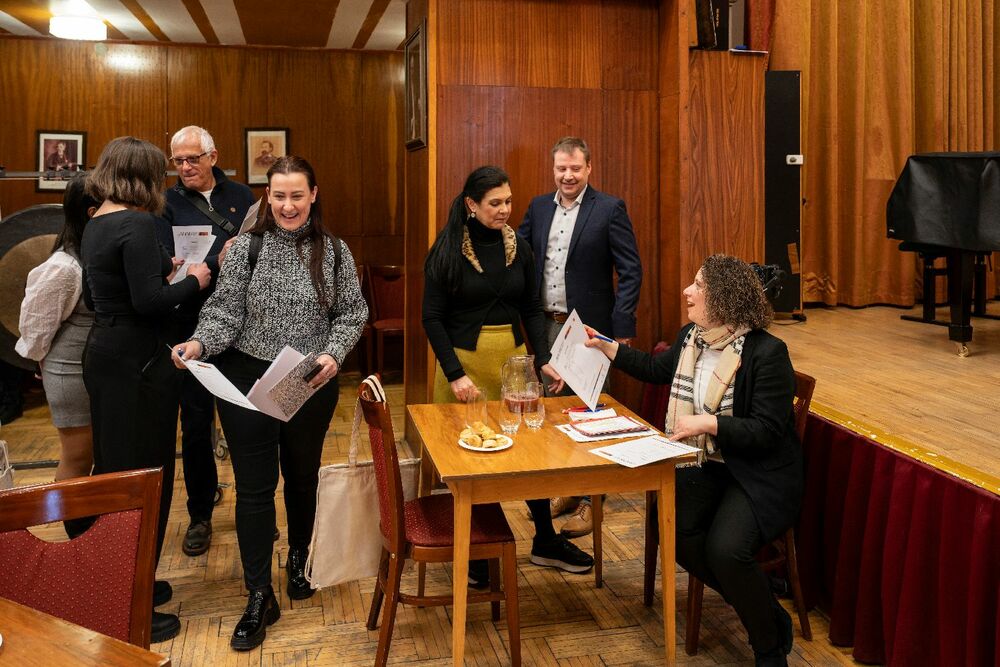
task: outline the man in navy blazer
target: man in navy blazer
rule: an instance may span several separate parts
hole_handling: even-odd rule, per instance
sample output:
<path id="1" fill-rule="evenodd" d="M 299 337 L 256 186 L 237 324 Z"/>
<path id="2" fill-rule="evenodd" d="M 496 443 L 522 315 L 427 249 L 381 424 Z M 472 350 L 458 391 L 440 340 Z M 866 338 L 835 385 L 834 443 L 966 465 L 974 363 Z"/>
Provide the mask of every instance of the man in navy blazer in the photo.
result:
<path id="1" fill-rule="evenodd" d="M 576 137 L 563 137 L 552 149 L 555 192 L 535 197 L 531 202 L 517 233 L 531 244 L 546 322 L 546 331 L 550 348 L 570 311 L 577 310 L 583 322 L 627 345 L 636 334 L 636 311 L 642 279 L 642 269 L 633 228 L 622 199 L 598 191 L 588 185 L 591 168 L 591 154 L 586 141 Z M 579 505 L 577 512 L 562 528 L 563 535 L 576 538 L 592 531 L 589 501 Z M 553 516 L 573 510 L 577 500 L 566 498 L 552 499 Z M 616 292 L 614 278 L 616 273 L 618 279 Z"/>

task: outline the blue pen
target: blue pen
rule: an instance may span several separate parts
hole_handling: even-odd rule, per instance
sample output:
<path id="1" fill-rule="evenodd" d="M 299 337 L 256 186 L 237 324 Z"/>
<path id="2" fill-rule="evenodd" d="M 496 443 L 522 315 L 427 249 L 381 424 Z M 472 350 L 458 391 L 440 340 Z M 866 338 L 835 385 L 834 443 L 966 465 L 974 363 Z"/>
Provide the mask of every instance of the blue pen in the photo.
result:
<path id="1" fill-rule="evenodd" d="M 612 343 L 617 342 L 612 339 L 602 335 L 598 334 L 594 334 L 594 336 L 593 337 L 598 339 L 609 343 Z"/>

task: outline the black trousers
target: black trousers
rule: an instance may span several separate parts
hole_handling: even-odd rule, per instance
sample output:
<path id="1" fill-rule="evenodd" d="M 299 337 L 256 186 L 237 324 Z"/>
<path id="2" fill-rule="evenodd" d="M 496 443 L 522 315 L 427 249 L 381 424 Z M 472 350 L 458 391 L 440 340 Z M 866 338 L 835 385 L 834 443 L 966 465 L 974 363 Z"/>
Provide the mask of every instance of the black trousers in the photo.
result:
<path id="1" fill-rule="evenodd" d="M 218 483 L 218 477 L 212 442 L 214 423 L 215 398 L 191 373 L 184 373 L 180 393 L 180 410 L 183 474 L 188 499 L 187 508 L 191 520 L 211 520 Z M 178 323 L 179 341 L 188 340 L 195 330 L 196 321 L 183 320 Z"/>
<path id="2" fill-rule="evenodd" d="M 289 547 L 307 549 L 311 540 L 316 510 L 316 496 L 323 441 L 339 397 L 338 382 L 336 376 L 312 396 L 287 424 L 267 415 L 223 401 L 219 401 L 219 414 L 229 447 L 235 477 L 236 497 L 236 528 L 246 587 L 251 590 L 267 587 L 271 582 L 271 561 L 275 523 L 275 499 L 279 470 L 284 480 L 283 494 L 288 526 L 287 532 Z M 271 364 L 232 349 L 219 356 L 219 368 L 235 386 L 246 393 Z"/>
<path id="3" fill-rule="evenodd" d="M 181 375 L 171 361 L 165 333 L 130 318 L 98 316 L 91 330 L 83 359 L 83 379 L 90 397 L 95 461 L 94 474 L 153 467 L 163 467 L 163 478 L 157 538 L 157 562 L 163 545 L 173 491 L 178 394 Z"/>
<path id="4" fill-rule="evenodd" d="M 774 649 L 782 639 L 775 612 L 776 601 L 770 589 L 769 581 L 756 560 L 756 555 L 763 543 L 748 496 L 723 463 L 707 462 L 702 466 L 677 469 L 676 494 L 676 561 L 687 571 L 721 594 L 735 610 L 748 633 L 751 646 L 755 651 L 764 652 Z"/>

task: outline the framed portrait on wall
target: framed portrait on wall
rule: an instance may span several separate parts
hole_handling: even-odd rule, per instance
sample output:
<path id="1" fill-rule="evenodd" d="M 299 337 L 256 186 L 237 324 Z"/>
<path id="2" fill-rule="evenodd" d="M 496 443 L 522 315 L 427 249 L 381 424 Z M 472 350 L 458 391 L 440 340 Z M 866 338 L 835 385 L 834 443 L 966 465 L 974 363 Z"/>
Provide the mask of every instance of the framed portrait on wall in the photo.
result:
<path id="1" fill-rule="evenodd" d="M 405 98 L 405 145 L 408 150 L 415 150 L 427 146 L 427 65 L 426 42 L 426 18 L 406 40 L 404 54 L 405 76 L 404 90 Z"/>
<path id="2" fill-rule="evenodd" d="M 65 189 L 71 173 L 85 168 L 86 160 L 86 132 L 78 131 L 46 130 L 37 130 L 37 157 L 38 171 L 47 173 L 38 179 L 35 191 L 61 191 Z"/>
<path id="3" fill-rule="evenodd" d="M 247 171 L 247 183 L 251 185 L 267 183 L 267 172 L 277 159 L 288 154 L 289 148 L 289 128 L 245 128 L 245 148 Z"/>

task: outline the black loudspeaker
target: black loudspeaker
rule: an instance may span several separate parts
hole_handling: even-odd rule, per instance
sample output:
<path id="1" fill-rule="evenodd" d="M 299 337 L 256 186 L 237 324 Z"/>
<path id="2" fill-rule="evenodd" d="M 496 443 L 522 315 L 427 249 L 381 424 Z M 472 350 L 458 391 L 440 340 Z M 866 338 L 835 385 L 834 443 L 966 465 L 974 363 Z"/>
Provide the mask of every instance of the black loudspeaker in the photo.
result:
<path id="1" fill-rule="evenodd" d="M 800 170 L 803 163 L 800 140 L 800 71 L 768 71 L 765 77 L 765 153 L 764 157 L 765 183 L 765 268 L 771 267 L 767 277 L 774 280 L 775 288 L 768 292 L 776 313 L 802 316 L 802 293 L 800 268 L 801 246 L 801 179 Z"/>

